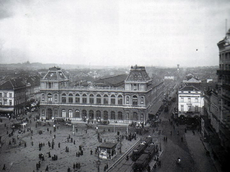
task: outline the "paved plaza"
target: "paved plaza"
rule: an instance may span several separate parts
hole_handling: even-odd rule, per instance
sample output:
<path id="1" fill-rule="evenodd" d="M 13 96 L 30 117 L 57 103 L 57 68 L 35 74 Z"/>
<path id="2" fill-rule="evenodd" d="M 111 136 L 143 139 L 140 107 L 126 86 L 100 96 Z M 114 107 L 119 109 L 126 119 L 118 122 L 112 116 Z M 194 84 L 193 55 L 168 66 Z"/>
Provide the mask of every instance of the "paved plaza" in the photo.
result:
<path id="1" fill-rule="evenodd" d="M 28 172 L 39 171 L 47 171 L 61 172 L 68 171 L 68 167 L 71 171 L 91 172 L 98 171 L 97 164 L 98 156 L 95 152 L 96 148 L 101 144 L 98 140 L 98 134 L 94 126 L 87 128 L 86 123 L 74 124 L 75 131 L 73 134 L 73 127 L 62 125 L 56 125 L 56 130 L 54 133 L 53 125 L 39 126 L 36 127 L 33 117 L 25 129 L 25 133 L 19 134 L 17 130 L 14 132 L 13 136 L 9 137 L 9 133 L 11 132 L 10 126 L 14 121 L 3 117 L 3 122 L 0 123 L 1 139 L 2 142 L 0 152 L 0 170 L 2 170 L 5 163 L 6 171 Z M 99 128 L 100 138 L 104 142 L 117 142 L 117 130 L 121 134 L 125 134 L 127 128 L 123 127 L 115 126 L 111 128 Z M 104 168 L 107 164 L 110 166 L 126 151 L 137 141 L 135 140 L 129 141 L 125 139 L 122 142 L 122 150 L 117 152 L 117 156 L 111 160 L 100 160 L 100 165 L 99 170 L 104 172 Z M 80 154 L 79 146 L 82 147 L 83 155 L 76 156 L 76 152 Z M 39 158 L 39 154 L 44 154 L 44 161 Z M 51 160 L 55 154 L 59 158 L 56 160 Z M 36 168 L 36 164 L 40 163 L 40 167 L 38 171 Z M 30 130 L 26 131 L 29 127 L 33 132 L 32 134 Z M 66 153 L 66 146 L 70 150 Z M 39 144 L 42 145 L 39 151 Z M 13 143 L 13 137 L 14 139 L 16 143 Z M 42 130 L 42 134 L 38 133 Z M 10 141 L 12 145 L 8 145 Z M 54 143 L 53 148 L 52 147 L 52 142 Z M 49 151 L 51 156 L 49 158 Z M 60 148 L 58 147 L 60 142 Z"/>

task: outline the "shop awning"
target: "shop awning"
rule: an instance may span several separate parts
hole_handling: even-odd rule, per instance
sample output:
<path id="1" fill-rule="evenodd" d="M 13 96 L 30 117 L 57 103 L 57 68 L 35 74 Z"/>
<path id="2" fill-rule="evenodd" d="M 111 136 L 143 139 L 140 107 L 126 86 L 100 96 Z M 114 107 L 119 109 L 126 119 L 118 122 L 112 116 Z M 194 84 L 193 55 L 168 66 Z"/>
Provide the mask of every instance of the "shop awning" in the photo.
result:
<path id="1" fill-rule="evenodd" d="M 0 107 L 0 112 L 13 112 L 14 110 L 15 109 L 11 107 L 11 108 Z"/>

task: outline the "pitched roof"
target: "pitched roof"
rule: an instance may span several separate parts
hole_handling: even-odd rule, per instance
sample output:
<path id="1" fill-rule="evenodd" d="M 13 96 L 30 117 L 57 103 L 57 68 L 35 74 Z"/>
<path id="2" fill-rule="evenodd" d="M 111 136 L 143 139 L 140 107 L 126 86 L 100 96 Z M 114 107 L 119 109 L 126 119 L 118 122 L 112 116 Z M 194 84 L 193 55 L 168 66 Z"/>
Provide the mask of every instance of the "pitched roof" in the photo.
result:
<path id="1" fill-rule="evenodd" d="M 200 82 L 202 81 L 197 79 L 193 77 L 188 80 L 185 80 L 182 82 L 187 83 L 202 83 Z"/>
<path id="2" fill-rule="evenodd" d="M 25 87 L 26 85 L 21 78 L 13 78 L 15 79 L 11 79 L 5 82 L 1 85 L 0 86 L 0 90 L 13 90 Z"/>
<path id="3" fill-rule="evenodd" d="M 125 74 L 120 74 L 122 75 L 118 75 L 106 78 L 98 79 L 100 80 L 95 81 L 95 85 L 102 86 L 109 86 L 116 87 L 124 85 L 124 80 L 126 79 L 127 75 Z"/>
<path id="4" fill-rule="evenodd" d="M 141 66 L 137 66 L 137 65 L 133 67 L 134 66 L 132 66 L 129 74 L 125 81 L 149 81 L 150 79 L 150 78 L 147 73 L 145 69 L 145 67 Z"/>
<path id="5" fill-rule="evenodd" d="M 180 89 L 180 91 L 199 91 L 199 89 L 191 85 L 192 86 L 185 86 Z"/>

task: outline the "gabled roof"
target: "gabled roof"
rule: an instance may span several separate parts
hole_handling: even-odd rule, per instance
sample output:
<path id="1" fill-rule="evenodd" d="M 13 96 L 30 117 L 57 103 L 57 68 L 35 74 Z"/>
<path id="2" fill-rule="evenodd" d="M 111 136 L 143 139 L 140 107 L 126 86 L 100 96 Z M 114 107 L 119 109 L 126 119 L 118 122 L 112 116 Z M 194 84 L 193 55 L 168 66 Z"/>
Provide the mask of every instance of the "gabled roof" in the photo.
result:
<path id="1" fill-rule="evenodd" d="M 26 85 L 21 78 L 14 78 L 16 79 L 11 79 L 5 82 L 1 85 L 0 86 L 0 90 L 15 90 L 21 88 L 26 87 Z"/>
<path id="2" fill-rule="evenodd" d="M 192 86 L 185 86 L 180 89 L 180 91 L 199 91 L 199 89 L 191 85 Z"/>
<path id="3" fill-rule="evenodd" d="M 141 66 L 137 66 L 137 65 L 133 67 L 134 66 L 132 66 L 129 74 L 125 81 L 149 81 L 150 79 L 150 78 L 147 73 L 145 69 L 145 67 Z"/>
<path id="4" fill-rule="evenodd" d="M 64 80 L 68 80 L 68 79 L 65 75 L 61 69 L 62 68 L 55 67 L 51 67 L 53 68 L 49 68 L 49 70 L 43 78 L 43 80 L 57 80 L 59 81 Z"/>
<path id="5" fill-rule="evenodd" d="M 193 77 L 188 80 L 183 80 L 183 83 L 202 83 L 200 82 L 202 81 L 197 79 Z"/>

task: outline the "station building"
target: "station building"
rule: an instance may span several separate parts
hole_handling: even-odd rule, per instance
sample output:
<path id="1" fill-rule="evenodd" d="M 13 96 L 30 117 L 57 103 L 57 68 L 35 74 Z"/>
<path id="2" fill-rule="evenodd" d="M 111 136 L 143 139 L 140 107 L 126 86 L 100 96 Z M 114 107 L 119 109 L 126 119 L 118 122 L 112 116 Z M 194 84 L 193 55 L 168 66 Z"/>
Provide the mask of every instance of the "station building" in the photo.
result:
<path id="1" fill-rule="evenodd" d="M 144 67 L 140 66 L 133 66 L 125 79 L 117 84 L 110 85 L 106 82 L 102 85 L 94 83 L 84 86 L 71 86 L 70 81 L 61 68 L 55 67 L 50 68 L 44 77 L 40 80 L 40 117 L 43 119 L 48 119 L 63 118 L 77 121 L 81 120 L 86 121 L 86 120 L 93 121 L 106 121 L 118 123 L 145 122 L 147 121 L 149 112 L 163 95 L 164 86 L 163 82 L 155 83 L 148 75 Z"/>

